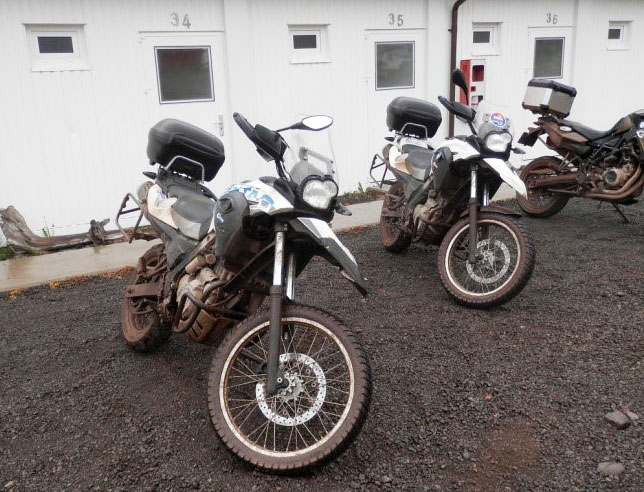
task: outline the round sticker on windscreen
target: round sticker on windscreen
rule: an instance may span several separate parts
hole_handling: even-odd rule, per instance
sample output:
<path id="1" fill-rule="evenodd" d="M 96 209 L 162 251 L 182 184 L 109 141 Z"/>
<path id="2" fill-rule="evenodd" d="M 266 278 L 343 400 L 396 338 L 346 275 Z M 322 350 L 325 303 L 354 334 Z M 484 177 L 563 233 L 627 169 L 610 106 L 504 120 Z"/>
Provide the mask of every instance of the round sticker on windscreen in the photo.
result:
<path id="1" fill-rule="evenodd" d="M 639 128 L 642 129 L 644 129 L 644 121 L 641 121 L 639 124 Z"/>
<path id="2" fill-rule="evenodd" d="M 491 123 L 495 126 L 499 128 L 503 128 L 507 125 L 507 121 L 503 114 L 502 114 L 498 112 L 494 112 L 496 113 L 491 113 L 489 119 Z"/>

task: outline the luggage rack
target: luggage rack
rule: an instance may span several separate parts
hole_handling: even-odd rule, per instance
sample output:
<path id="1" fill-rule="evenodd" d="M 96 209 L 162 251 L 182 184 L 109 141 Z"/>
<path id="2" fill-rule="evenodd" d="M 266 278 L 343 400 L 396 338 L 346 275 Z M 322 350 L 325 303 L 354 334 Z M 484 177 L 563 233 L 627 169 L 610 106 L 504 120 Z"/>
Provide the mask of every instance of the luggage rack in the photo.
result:
<path id="1" fill-rule="evenodd" d="M 397 181 L 390 179 L 386 179 L 386 174 L 389 169 L 389 166 L 386 160 L 380 154 L 375 154 L 372 159 L 369 173 L 372 180 L 375 184 L 376 183 L 381 189 L 384 184 L 391 186 Z M 374 175 L 374 171 L 384 166 L 384 168 L 381 179 L 377 179 Z M 381 162 L 375 162 L 379 160 Z"/>
<path id="2" fill-rule="evenodd" d="M 156 235 L 144 232 L 137 232 L 137 230 L 143 217 L 143 211 L 141 207 L 141 203 L 136 199 L 132 193 L 127 193 L 122 200 L 120 207 L 115 219 L 116 224 L 123 237 L 128 240 L 128 243 L 132 243 L 133 239 L 143 239 L 149 241 L 157 238 Z M 119 221 L 121 216 L 137 211 L 141 212 L 130 235 L 121 225 Z M 126 209 L 127 204 L 130 199 L 136 204 L 136 208 Z"/>

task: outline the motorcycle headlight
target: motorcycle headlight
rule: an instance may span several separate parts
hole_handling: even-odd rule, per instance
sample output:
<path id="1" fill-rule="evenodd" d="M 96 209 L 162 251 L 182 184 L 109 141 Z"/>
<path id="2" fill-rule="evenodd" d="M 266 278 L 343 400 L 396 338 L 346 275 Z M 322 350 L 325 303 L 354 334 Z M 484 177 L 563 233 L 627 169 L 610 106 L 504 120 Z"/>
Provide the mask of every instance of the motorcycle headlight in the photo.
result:
<path id="1" fill-rule="evenodd" d="M 485 138 L 484 143 L 484 147 L 488 150 L 495 153 L 504 153 L 508 151 L 508 148 L 512 141 L 512 135 L 506 131 L 501 132 L 493 132 L 488 134 Z"/>
<path id="2" fill-rule="evenodd" d="M 338 195 L 338 185 L 331 179 L 322 179 L 315 177 L 307 180 L 302 188 L 301 197 L 303 201 L 312 207 L 318 209 L 328 209 L 332 200 Z"/>

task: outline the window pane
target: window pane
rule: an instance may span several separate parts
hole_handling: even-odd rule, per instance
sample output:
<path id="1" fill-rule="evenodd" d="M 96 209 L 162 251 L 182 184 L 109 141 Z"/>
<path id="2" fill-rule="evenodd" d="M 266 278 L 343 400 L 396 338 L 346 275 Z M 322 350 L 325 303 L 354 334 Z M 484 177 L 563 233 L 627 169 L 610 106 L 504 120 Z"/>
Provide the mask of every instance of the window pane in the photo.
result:
<path id="1" fill-rule="evenodd" d="M 376 43 L 376 89 L 382 89 L 414 87 L 414 42 L 402 42 L 400 43 Z"/>
<path id="2" fill-rule="evenodd" d="M 313 49 L 317 48 L 317 36 L 314 34 L 298 34 L 293 36 L 293 49 Z"/>
<path id="3" fill-rule="evenodd" d="M 73 45 L 71 36 L 38 36 L 38 42 L 39 52 L 44 54 L 49 53 L 73 53 Z"/>
<path id="4" fill-rule="evenodd" d="M 608 31 L 608 39 L 613 40 L 617 40 L 621 39 L 621 31 L 623 31 L 619 28 L 610 28 Z"/>
<path id="5" fill-rule="evenodd" d="M 209 47 L 191 47 L 189 48 L 156 48 L 160 98 L 162 102 L 197 100 L 214 100 L 211 80 L 210 51 Z"/>
<path id="6" fill-rule="evenodd" d="M 473 34 L 473 43 L 490 43 L 490 39 L 491 35 L 490 31 L 474 31 Z"/>
<path id="7" fill-rule="evenodd" d="M 551 78 L 562 77 L 563 65 L 564 38 L 543 38 L 535 40 L 534 67 L 534 72 L 533 76 L 537 78 Z"/>

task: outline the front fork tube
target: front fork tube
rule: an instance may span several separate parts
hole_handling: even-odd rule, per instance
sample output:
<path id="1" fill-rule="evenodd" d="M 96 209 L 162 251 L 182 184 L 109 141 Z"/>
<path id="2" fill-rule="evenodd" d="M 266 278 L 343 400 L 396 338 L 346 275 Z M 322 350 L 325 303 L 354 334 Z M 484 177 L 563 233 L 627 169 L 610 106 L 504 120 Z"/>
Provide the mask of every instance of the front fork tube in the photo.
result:
<path id="1" fill-rule="evenodd" d="M 479 205 L 478 200 L 478 166 L 474 163 L 471 168 L 471 184 L 469 204 L 469 237 L 468 260 L 471 264 L 477 262 L 478 238 L 478 228 L 477 224 L 478 220 Z M 490 201 L 489 192 L 489 183 L 485 182 L 483 186 L 482 206 L 488 207 Z"/>
<path id="2" fill-rule="evenodd" d="M 278 372 L 279 362 L 280 343 L 282 336 L 281 320 L 285 293 L 289 299 L 294 300 L 295 256 L 292 252 L 288 258 L 286 281 L 286 289 L 283 284 L 284 270 L 286 224 L 276 224 L 275 253 L 273 275 L 273 284 L 270 290 L 270 317 L 266 393 L 270 396 L 275 394 L 278 388 L 283 385 L 283 374 Z"/>
<path id="3" fill-rule="evenodd" d="M 471 263 L 475 263 L 476 259 L 477 247 L 478 242 L 477 233 L 478 207 L 477 188 L 477 165 L 472 163 L 471 170 L 471 183 L 469 205 L 469 237 L 468 260 Z"/>

